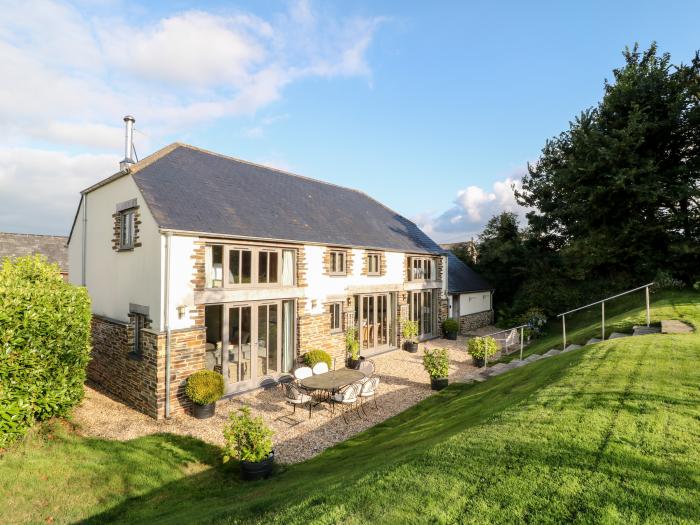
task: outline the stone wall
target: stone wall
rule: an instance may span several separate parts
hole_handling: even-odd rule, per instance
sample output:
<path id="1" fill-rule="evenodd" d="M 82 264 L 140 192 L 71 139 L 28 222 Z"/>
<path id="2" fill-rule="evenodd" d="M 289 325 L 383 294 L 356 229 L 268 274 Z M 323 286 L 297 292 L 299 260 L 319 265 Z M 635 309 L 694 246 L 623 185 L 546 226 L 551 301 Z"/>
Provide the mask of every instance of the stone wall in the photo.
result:
<path id="1" fill-rule="evenodd" d="M 493 310 L 487 310 L 489 311 L 480 312 L 472 314 L 461 316 L 459 320 L 460 326 L 460 334 L 465 335 L 473 330 L 487 325 L 492 324 L 494 316 Z"/>
<path id="2" fill-rule="evenodd" d="M 314 315 L 306 314 L 300 314 L 298 318 L 298 343 L 297 352 L 299 356 L 311 350 L 318 349 L 327 351 L 335 361 L 336 368 L 342 368 L 345 363 L 346 352 L 345 347 L 345 336 L 344 331 L 346 326 L 345 321 L 348 315 L 345 315 L 346 303 L 344 303 L 343 328 L 340 332 L 332 333 L 330 325 L 330 312 L 328 308 L 325 308 L 324 313 Z M 299 310 L 303 313 L 303 308 Z"/>
<path id="3" fill-rule="evenodd" d="M 98 316 L 92 316 L 92 358 L 88 366 L 88 377 L 106 391 L 122 400 L 129 405 L 151 416 L 156 417 L 156 398 L 158 357 L 156 347 L 143 341 L 141 355 L 133 354 L 133 329 L 131 324 L 113 320 Z M 148 331 L 143 329 L 142 334 Z"/>
<path id="4" fill-rule="evenodd" d="M 147 329 L 141 330 L 141 353 L 136 355 L 133 351 L 133 325 L 97 316 L 93 316 L 92 327 L 92 359 L 88 366 L 88 377 L 103 389 L 138 410 L 152 417 L 160 419 L 165 416 L 165 353 L 166 333 Z M 186 379 L 194 372 L 205 368 L 205 328 L 199 327 L 192 329 L 171 331 L 171 390 L 170 395 L 171 415 L 190 411 L 191 404 L 184 394 Z"/>

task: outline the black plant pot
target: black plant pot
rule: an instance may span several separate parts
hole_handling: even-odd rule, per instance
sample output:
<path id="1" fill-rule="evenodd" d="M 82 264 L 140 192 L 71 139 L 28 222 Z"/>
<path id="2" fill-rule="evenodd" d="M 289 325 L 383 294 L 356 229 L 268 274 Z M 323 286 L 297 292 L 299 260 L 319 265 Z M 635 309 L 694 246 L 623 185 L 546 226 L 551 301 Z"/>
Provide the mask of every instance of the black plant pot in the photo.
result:
<path id="1" fill-rule="evenodd" d="M 257 462 L 241 461 L 241 476 L 243 480 L 250 481 L 265 479 L 269 477 L 272 472 L 274 464 L 274 451 L 272 451 L 267 459 Z"/>
<path id="2" fill-rule="evenodd" d="M 455 332 L 446 332 L 445 335 L 445 339 L 450 340 L 457 340 L 457 333 Z"/>
<path id="3" fill-rule="evenodd" d="M 412 353 L 417 353 L 418 351 L 418 343 L 412 342 L 408 342 L 408 341 L 404 343 L 404 348 L 407 352 Z"/>
<path id="4" fill-rule="evenodd" d="M 484 358 L 480 358 L 474 357 L 473 356 L 474 366 L 478 367 L 482 367 L 485 365 L 485 361 Z"/>
<path id="5" fill-rule="evenodd" d="M 350 369 L 359 369 L 361 362 L 366 358 L 360 355 L 359 359 L 355 360 L 348 358 L 346 362 L 346 367 Z"/>
<path id="6" fill-rule="evenodd" d="M 431 389 L 434 390 L 438 391 L 443 389 L 447 387 L 448 385 L 448 379 L 447 377 L 435 378 L 431 377 Z"/>
<path id="7" fill-rule="evenodd" d="M 204 405 L 200 405 L 193 402 L 193 414 L 195 418 L 200 419 L 207 419 L 214 416 L 215 412 L 216 402 Z"/>

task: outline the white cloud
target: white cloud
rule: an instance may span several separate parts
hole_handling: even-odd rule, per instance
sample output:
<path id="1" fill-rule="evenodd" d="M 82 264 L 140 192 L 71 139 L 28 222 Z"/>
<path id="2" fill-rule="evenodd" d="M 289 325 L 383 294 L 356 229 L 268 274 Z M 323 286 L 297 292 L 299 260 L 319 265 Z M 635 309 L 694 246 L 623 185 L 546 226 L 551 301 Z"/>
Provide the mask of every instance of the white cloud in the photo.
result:
<path id="1" fill-rule="evenodd" d="M 486 189 L 473 185 L 459 191 L 451 207 L 445 211 L 437 214 L 423 213 L 414 217 L 414 222 L 429 235 L 440 242 L 455 242 L 464 241 L 477 236 L 490 218 L 504 211 L 514 212 L 523 219 L 527 210 L 518 204 L 515 199 L 513 188 L 521 189 L 522 185 L 522 176 L 515 175 L 493 183 L 491 189 Z"/>
<path id="2" fill-rule="evenodd" d="M 275 119 L 256 115 L 281 97 L 286 86 L 308 77 L 370 77 L 371 71 L 365 55 L 383 18 L 339 19 L 321 5 L 302 0 L 290 3 L 288 10 L 264 19 L 234 8 L 208 12 L 202 9 L 174 12 L 157 20 L 146 16 L 127 18 L 121 15 L 142 8 L 121 2 L 96 6 L 88 2 L 78 6 L 56 0 L 28 0 L 5 4 L 0 22 L 0 70 L 7 72 L 0 83 L 0 202 L 11 204 L 0 211 L 0 229 L 63 232 L 70 227 L 79 189 L 113 172 L 120 157 L 123 138 L 121 117 L 128 113 L 137 117 L 137 150 L 143 157 L 168 137 L 187 131 L 192 124 L 202 124 L 226 117 L 246 116 L 252 119 L 248 136 L 262 136 Z M 54 150 L 84 151 L 86 155 L 68 156 Z M 142 125 L 147 134 L 138 133 Z"/>
<path id="3" fill-rule="evenodd" d="M 0 231 L 9 231 L 22 232 L 33 231 L 51 234 L 68 235 L 73 217 L 79 201 L 79 192 L 97 181 L 114 173 L 119 159 L 117 155 L 103 155 L 89 154 L 73 155 L 36 149 L 14 148 L 0 150 L 0 192 L 3 204 L 0 208 Z"/>

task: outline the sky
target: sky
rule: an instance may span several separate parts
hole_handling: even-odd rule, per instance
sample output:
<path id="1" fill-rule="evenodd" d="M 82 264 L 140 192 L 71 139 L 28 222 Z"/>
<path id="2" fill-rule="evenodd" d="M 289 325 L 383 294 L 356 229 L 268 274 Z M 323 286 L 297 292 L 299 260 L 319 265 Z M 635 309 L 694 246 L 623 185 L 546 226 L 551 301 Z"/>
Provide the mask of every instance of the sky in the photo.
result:
<path id="1" fill-rule="evenodd" d="M 82 189 L 118 171 L 124 148 L 123 115 L 135 116 L 135 149 L 140 159 L 175 140 L 363 191 L 415 222 L 438 242 L 459 242 L 478 235 L 488 218 L 504 210 L 525 213 L 515 202 L 512 191 L 549 138 L 563 132 L 579 112 L 597 103 L 614 68 L 621 66 L 623 47 L 657 41 L 661 51 L 671 53 L 673 63 L 688 62 L 700 45 L 700 1 L 479 2 L 262 0 L 234 2 L 208 1 L 129 2 L 120 0 L 62 1 L 0 0 L 0 194 L 0 231 L 68 235 Z"/>

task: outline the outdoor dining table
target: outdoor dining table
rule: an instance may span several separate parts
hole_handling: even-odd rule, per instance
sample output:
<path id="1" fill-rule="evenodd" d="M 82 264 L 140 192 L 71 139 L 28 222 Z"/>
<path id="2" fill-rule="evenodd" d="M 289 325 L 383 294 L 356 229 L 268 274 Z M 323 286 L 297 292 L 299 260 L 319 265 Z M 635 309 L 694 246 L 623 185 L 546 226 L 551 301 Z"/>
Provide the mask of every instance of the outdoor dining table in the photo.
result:
<path id="1" fill-rule="evenodd" d="M 352 369 L 340 369 L 308 377 L 300 381 L 300 385 L 307 390 L 320 390 L 329 392 L 331 396 L 343 387 L 356 382 L 366 377 L 366 374 L 360 371 Z"/>

